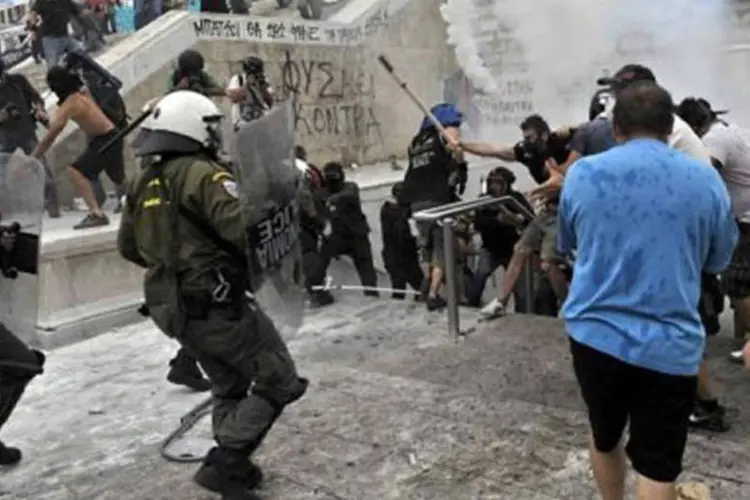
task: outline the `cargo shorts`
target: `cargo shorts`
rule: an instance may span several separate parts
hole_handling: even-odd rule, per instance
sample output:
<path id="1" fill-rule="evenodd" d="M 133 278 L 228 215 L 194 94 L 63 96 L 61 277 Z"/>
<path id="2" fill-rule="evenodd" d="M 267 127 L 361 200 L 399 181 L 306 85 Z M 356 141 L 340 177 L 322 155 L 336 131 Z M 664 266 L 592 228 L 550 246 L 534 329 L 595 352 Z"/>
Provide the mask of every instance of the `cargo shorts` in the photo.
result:
<path id="1" fill-rule="evenodd" d="M 525 229 L 521 235 L 519 243 L 530 250 L 540 253 L 540 257 L 542 261 L 551 262 L 562 261 L 563 257 L 557 250 L 558 218 L 556 212 L 542 212 L 535 217 L 532 221 Z"/>

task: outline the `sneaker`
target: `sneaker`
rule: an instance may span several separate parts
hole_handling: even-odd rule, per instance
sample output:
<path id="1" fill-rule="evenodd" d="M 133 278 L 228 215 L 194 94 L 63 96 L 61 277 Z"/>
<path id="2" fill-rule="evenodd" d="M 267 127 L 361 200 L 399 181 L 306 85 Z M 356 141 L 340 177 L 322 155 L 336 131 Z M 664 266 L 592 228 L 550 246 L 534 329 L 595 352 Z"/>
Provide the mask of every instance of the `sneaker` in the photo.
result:
<path id="1" fill-rule="evenodd" d="M 729 430 L 729 426 L 725 420 L 726 409 L 715 401 L 708 402 L 696 400 L 694 408 L 689 417 L 689 425 L 694 428 L 706 430 L 714 432 L 725 432 Z"/>
<path id="2" fill-rule="evenodd" d="M 480 310 L 480 316 L 485 319 L 489 319 L 501 316 L 505 314 L 505 307 L 501 301 L 497 297 L 490 302 Z"/>
<path id="3" fill-rule="evenodd" d="M 98 215 L 93 213 L 89 213 L 84 219 L 73 227 L 74 230 L 85 229 L 105 226 L 109 224 L 109 220 L 107 216 L 103 214 Z"/>
<path id="4" fill-rule="evenodd" d="M 15 465 L 20 461 L 22 457 L 22 453 L 18 448 L 10 447 L 5 446 L 1 441 L 0 444 L 0 466 L 11 466 Z"/>
<path id="5" fill-rule="evenodd" d="M 744 365 L 744 362 L 743 351 L 740 349 L 733 351 L 728 355 L 728 360 L 733 363 L 736 364 L 740 365 Z"/>

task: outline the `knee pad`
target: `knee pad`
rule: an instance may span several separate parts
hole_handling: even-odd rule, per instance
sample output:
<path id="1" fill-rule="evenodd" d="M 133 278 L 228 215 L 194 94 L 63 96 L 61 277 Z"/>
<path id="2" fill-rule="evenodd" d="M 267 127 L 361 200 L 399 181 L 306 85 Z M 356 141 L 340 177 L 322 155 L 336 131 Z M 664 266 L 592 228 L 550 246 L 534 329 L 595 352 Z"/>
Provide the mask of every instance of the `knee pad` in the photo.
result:
<path id="1" fill-rule="evenodd" d="M 251 392 L 256 396 L 265 400 L 274 410 L 276 416 L 280 415 L 284 407 L 298 400 L 305 394 L 309 384 L 308 379 L 297 377 L 288 387 L 278 388 L 259 388 L 255 385 Z"/>

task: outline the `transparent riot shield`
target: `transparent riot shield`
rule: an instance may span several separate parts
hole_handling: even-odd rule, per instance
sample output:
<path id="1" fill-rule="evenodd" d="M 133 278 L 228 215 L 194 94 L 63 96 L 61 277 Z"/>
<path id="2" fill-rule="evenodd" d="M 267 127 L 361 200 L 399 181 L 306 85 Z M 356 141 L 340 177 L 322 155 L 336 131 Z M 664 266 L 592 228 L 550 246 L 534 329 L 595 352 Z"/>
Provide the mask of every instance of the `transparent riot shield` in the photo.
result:
<path id="1" fill-rule="evenodd" d="M 2 237 L 0 243 L 0 320 L 12 332 L 27 343 L 35 344 L 37 340 L 37 331 L 39 288 L 38 265 L 43 212 L 44 208 L 44 168 L 38 160 L 21 154 L 1 154 L 0 159 L 0 224 Z"/>
<path id="2" fill-rule="evenodd" d="M 253 293 L 256 302 L 272 318 L 283 335 L 291 335 L 299 328 L 303 320 L 306 293 L 303 284 L 299 235 L 299 196 L 301 180 L 294 162 L 294 112 L 291 100 L 274 107 L 262 117 L 252 122 L 240 125 L 234 137 L 235 143 L 233 148 L 239 196 L 244 206 L 243 216 L 247 229 L 247 254 L 250 265 Z"/>

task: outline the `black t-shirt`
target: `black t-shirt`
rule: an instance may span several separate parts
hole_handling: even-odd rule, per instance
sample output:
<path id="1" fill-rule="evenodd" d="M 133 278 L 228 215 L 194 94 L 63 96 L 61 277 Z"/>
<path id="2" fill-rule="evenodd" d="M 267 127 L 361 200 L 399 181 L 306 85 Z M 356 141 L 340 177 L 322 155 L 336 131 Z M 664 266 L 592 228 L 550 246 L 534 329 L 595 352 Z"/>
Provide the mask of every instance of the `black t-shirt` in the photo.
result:
<path id="1" fill-rule="evenodd" d="M 547 142 L 546 149 L 543 153 L 533 153 L 528 151 L 524 146 L 524 141 L 520 141 L 514 145 L 513 149 L 516 160 L 526 166 L 530 174 L 539 185 L 548 180 L 550 175 L 545 166 L 546 160 L 551 157 L 559 164 L 563 164 L 568 158 L 570 151 L 571 133 L 565 136 L 561 136 L 553 132 L 550 135 Z"/>
<path id="2" fill-rule="evenodd" d="M 456 166 L 454 161 L 439 133 L 433 129 L 419 133 L 412 141 L 409 148 L 409 165 L 404 178 L 402 197 L 404 203 L 414 206 L 419 206 L 431 204 L 438 205 L 454 201 L 455 190 L 450 186 L 450 173 Z"/>
<path id="3" fill-rule="evenodd" d="M 72 17 L 76 16 L 79 11 L 78 7 L 70 0 L 36 0 L 33 6 L 32 10 L 39 14 L 42 19 L 41 32 L 42 36 L 55 37 L 68 37 L 68 25 Z"/>
<path id="4" fill-rule="evenodd" d="M 518 241 L 520 236 L 517 228 L 510 225 L 500 223 L 497 218 L 501 211 L 498 207 L 489 207 L 476 212 L 474 220 L 474 227 L 480 235 L 482 239 L 483 247 L 490 251 L 494 255 L 500 258 L 509 258 L 513 253 L 514 246 Z M 526 198 L 520 193 L 516 191 L 511 191 L 507 194 L 511 196 L 533 213 L 533 209 Z M 513 213 L 524 214 L 510 206 L 506 207 Z"/>

